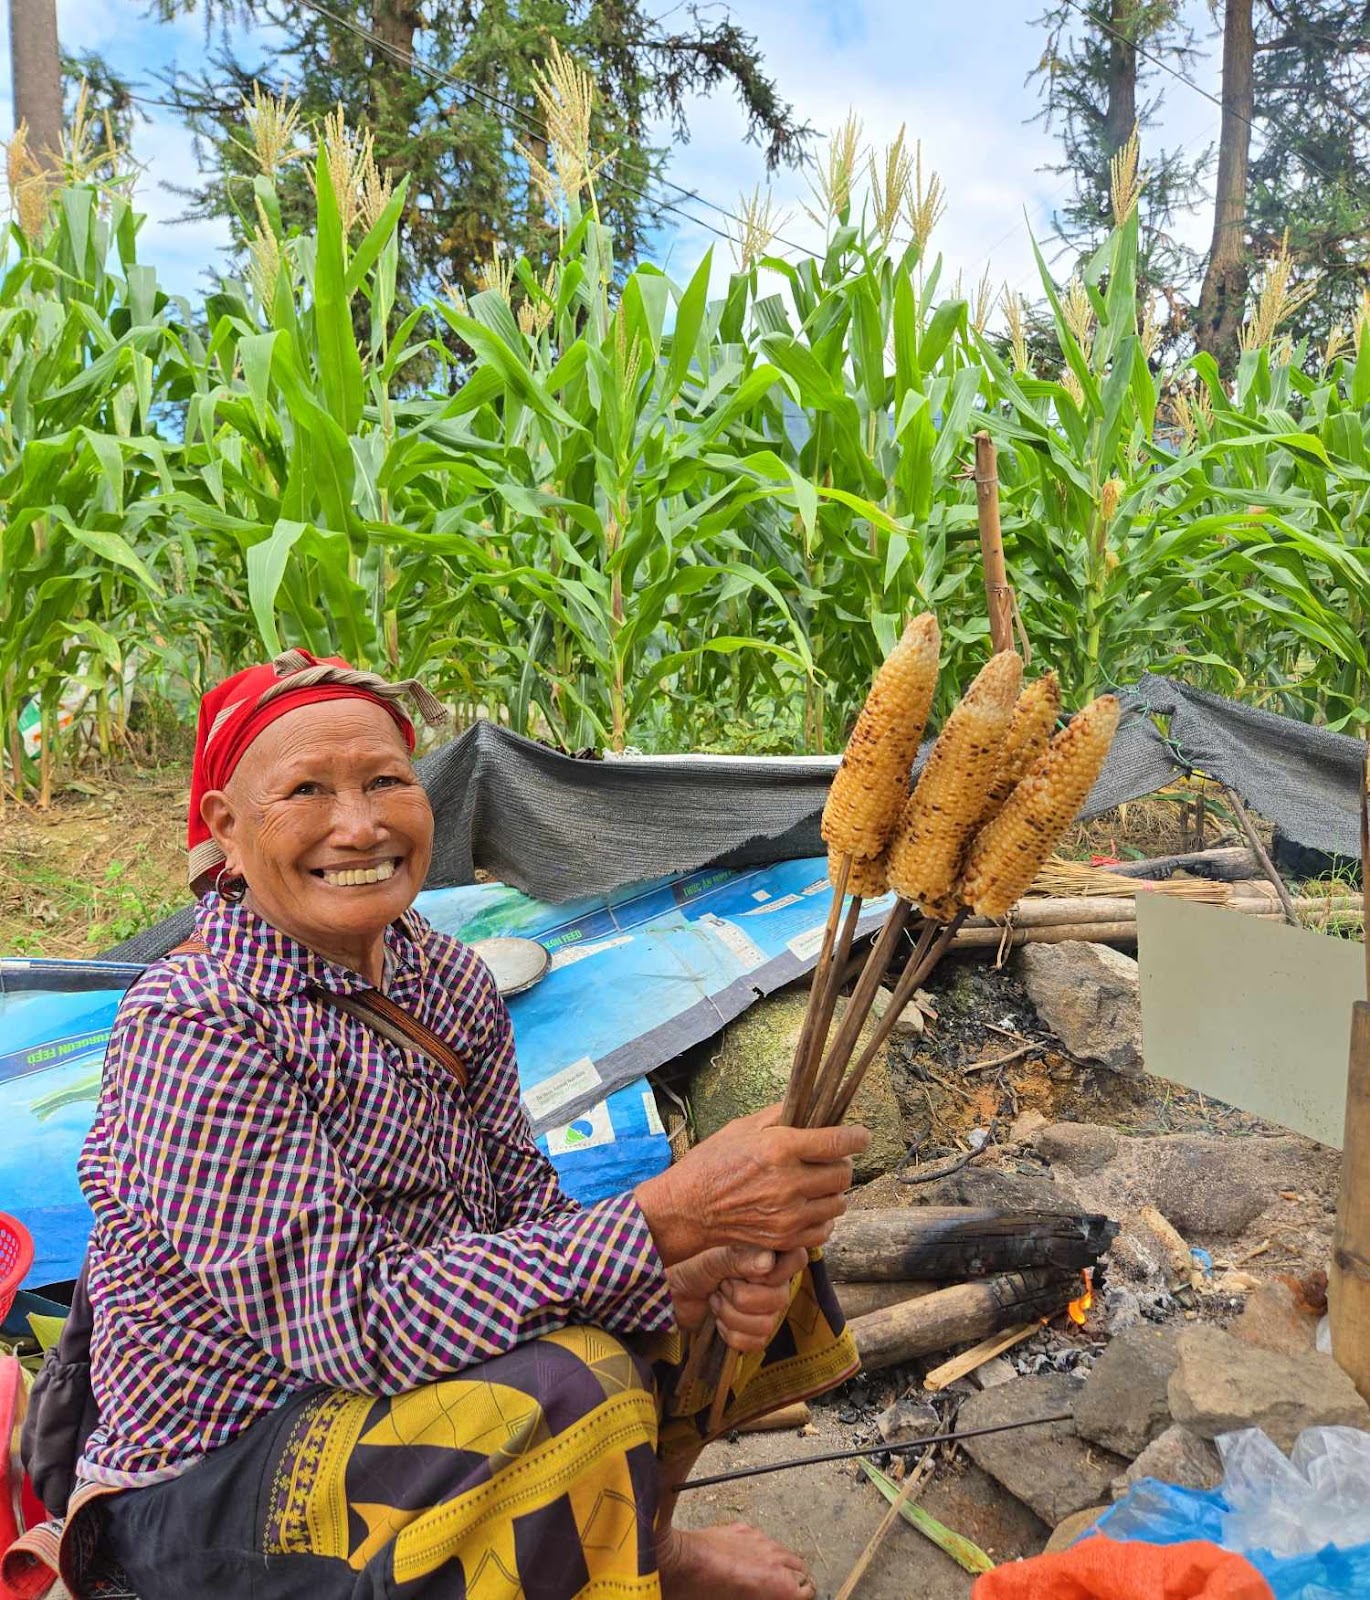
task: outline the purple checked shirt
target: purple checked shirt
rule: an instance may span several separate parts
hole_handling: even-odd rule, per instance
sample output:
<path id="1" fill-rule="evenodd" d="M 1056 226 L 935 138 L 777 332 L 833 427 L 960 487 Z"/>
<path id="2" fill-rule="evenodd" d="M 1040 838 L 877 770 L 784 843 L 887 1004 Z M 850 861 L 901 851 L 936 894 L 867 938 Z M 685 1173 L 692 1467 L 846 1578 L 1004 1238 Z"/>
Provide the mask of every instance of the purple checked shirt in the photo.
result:
<path id="1" fill-rule="evenodd" d="M 351 993 L 366 985 L 244 909 L 208 896 L 196 918 L 209 954 L 172 956 L 152 968 L 124 997 L 109 1046 L 98 1112 L 80 1162 L 81 1183 L 96 1217 L 89 1258 L 93 1387 L 102 1418 L 80 1463 L 82 1479 L 131 1487 L 172 1476 L 302 1389 L 318 1385 L 382 1396 L 443 1378 L 567 1323 L 594 1323 L 616 1332 L 656 1331 L 675 1325 L 663 1268 L 641 1210 L 630 1194 L 582 1209 L 562 1193 L 551 1165 L 534 1144 L 519 1094 L 511 1024 L 487 968 L 465 947 L 410 912 L 386 933 L 387 994 L 449 1043 L 468 1063 L 469 1084 L 305 993 L 307 983 Z"/>

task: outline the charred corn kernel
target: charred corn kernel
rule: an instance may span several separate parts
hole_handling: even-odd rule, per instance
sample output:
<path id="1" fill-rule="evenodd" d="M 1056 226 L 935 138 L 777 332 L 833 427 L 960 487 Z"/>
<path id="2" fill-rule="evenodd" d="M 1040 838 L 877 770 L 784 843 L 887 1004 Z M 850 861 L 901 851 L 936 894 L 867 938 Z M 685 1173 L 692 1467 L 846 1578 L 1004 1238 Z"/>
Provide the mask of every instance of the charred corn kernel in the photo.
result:
<path id="1" fill-rule="evenodd" d="M 987 798 L 986 808 L 980 823 L 996 814 L 1015 786 L 1046 749 L 1055 728 L 1061 705 L 1059 682 L 1055 672 L 1049 672 L 1026 687 L 1018 697 L 1001 750 L 999 761 Z"/>
<path id="2" fill-rule="evenodd" d="M 913 793 L 905 805 L 890 845 L 888 869 L 890 884 L 900 896 L 925 906 L 946 902 L 957 881 L 965 849 L 981 817 L 1021 684 L 1022 662 L 1015 652 L 1003 652 L 992 657 L 947 719 Z"/>
<path id="3" fill-rule="evenodd" d="M 884 855 L 874 858 L 853 858 L 847 882 L 847 894 L 865 899 L 877 899 L 888 892 L 887 866 Z M 837 857 L 829 855 L 829 878 L 835 882 Z"/>
<path id="4" fill-rule="evenodd" d="M 879 670 L 851 735 L 824 808 L 821 832 L 833 856 L 848 854 L 855 859 L 874 859 L 882 853 L 907 797 L 910 775 L 936 686 L 940 633 L 936 617 L 926 612 L 910 622 L 903 636 Z"/>
<path id="5" fill-rule="evenodd" d="M 1054 739 L 1010 795 L 1000 811 L 977 835 L 970 850 L 960 890 L 961 899 L 981 916 L 1003 917 L 1027 890 L 1080 809 L 1102 769 L 1118 725 L 1120 708 L 1117 698 L 1107 694 L 1090 703 Z"/>

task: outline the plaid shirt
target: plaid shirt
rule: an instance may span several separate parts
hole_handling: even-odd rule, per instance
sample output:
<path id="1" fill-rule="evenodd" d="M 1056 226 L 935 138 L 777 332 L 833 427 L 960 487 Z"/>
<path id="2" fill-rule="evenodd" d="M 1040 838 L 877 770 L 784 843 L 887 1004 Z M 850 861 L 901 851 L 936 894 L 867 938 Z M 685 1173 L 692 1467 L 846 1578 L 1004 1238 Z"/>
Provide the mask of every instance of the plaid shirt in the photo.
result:
<path id="1" fill-rule="evenodd" d="M 81 1183 L 96 1215 L 88 1266 L 94 1317 L 92 1377 L 102 1420 L 80 1463 L 83 1479 L 129 1487 L 170 1477 L 306 1386 L 388 1395 L 445 1377 L 567 1323 L 592 1322 L 617 1332 L 654 1331 L 675 1325 L 663 1269 L 641 1211 L 630 1194 L 582 1209 L 561 1193 L 553 1168 L 534 1143 L 520 1100 L 511 1024 L 487 968 L 466 948 L 410 912 L 386 933 L 387 992 L 466 1058 L 471 1079 L 465 1092 L 446 1071 L 304 992 L 309 982 L 347 993 L 366 987 L 359 975 L 333 965 L 247 911 L 208 896 L 196 918 L 209 954 L 176 956 L 155 965 L 124 997 L 110 1042 L 98 1112 L 80 1162 Z"/>

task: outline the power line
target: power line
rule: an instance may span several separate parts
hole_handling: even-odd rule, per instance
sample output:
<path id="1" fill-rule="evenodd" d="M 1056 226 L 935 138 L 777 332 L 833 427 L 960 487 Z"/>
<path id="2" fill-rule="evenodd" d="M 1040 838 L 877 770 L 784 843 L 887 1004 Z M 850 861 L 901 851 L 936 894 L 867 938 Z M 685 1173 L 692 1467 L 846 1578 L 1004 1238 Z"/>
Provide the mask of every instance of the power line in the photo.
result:
<path id="1" fill-rule="evenodd" d="M 1064 1 L 1088 23 L 1102 30 L 1135 51 L 1140 56 L 1212 104 L 1225 114 L 1231 114 L 1256 133 L 1260 131 L 1257 122 L 1238 111 L 1222 98 L 1205 89 L 1160 56 L 1153 53 L 1105 20 L 1089 11 L 1081 0 Z M 1323 168 L 1295 145 L 1294 154 L 1308 169 L 1345 191 L 1345 181 L 1338 175 Z M 1271 114 L 1267 114 L 1261 119 L 1280 129 L 1294 142 L 1299 136 L 1289 125 Z M 1363 121 L 1354 112 L 1346 108 L 1355 121 Z M 1370 128 L 1370 122 L 1363 122 L 1364 127 Z"/>
<path id="2" fill-rule="evenodd" d="M 474 95 L 492 108 L 519 122 L 536 137 L 542 138 L 544 131 L 522 107 L 502 100 L 491 92 L 460 78 L 381 38 L 361 24 L 332 10 L 318 0 L 301 0 L 306 8 L 344 28 L 405 65 L 470 96 Z M 731 244 L 735 242 L 730 234 L 681 209 L 674 203 L 622 182 L 619 187 L 642 202 L 671 212 Z M 697 204 L 742 227 L 746 226 L 744 219 L 698 194 L 662 176 L 657 181 L 693 204 Z M 815 259 L 823 259 L 819 253 L 777 234 L 774 239 L 788 248 Z"/>

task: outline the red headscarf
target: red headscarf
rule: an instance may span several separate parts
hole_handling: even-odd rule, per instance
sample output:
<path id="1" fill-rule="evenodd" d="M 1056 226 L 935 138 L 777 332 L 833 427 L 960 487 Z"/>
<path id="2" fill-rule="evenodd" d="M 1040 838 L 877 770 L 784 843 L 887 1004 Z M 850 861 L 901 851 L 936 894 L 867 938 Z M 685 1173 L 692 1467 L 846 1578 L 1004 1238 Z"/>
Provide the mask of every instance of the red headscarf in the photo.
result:
<path id="1" fill-rule="evenodd" d="M 392 684 L 374 674 L 354 669 L 341 657 L 317 658 L 302 650 L 290 650 L 270 664 L 254 666 L 232 676 L 203 697 L 199 713 L 188 817 L 189 878 L 192 886 L 202 893 L 225 860 L 201 816 L 201 801 L 206 793 L 224 788 L 251 743 L 276 719 L 307 704 L 345 698 L 360 698 L 381 706 L 399 726 L 411 753 L 416 745 L 415 725 L 397 703 L 405 695 L 413 699 L 427 724 L 435 726 L 446 720 L 446 709 L 414 679 Z"/>

